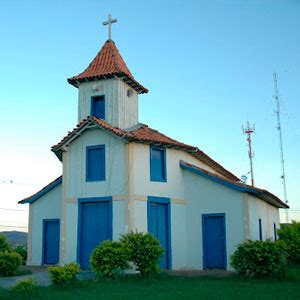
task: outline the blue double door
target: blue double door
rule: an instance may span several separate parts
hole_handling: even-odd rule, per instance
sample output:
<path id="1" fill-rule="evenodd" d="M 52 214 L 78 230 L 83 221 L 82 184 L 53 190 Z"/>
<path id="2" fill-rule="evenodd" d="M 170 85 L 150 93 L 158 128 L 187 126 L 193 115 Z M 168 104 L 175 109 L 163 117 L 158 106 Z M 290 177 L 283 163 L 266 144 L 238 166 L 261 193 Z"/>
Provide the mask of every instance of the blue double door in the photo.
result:
<path id="1" fill-rule="evenodd" d="M 47 220 L 43 220 L 43 254 L 42 263 L 47 265 L 58 264 L 59 262 L 59 250 L 60 230 L 60 226 L 59 219 L 45 219 Z"/>
<path id="2" fill-rule="evenodd" d="M 215 268 L 226 269 L 226 243 L 225 220 L 225 214 L 208 214 L 206 215 L 202 215 L 202 220 L 203 242 L 203 265 L 205 269 L 211 269 Z"/>
<path id="3" fill-rule="evenodd" d="M 92 252 L 102 241 L 112 239 L 112 222 L 111 201 L 108 199 L 101 199 L 101 201 L 87 199 L 79 203 L 79 225 L 78 254 L 78 258 L 80 265 L 82 269 L 89 269 L 89 259 Z"/>
<path id="4" fill-rule="evenodd" d="M 149 197 L 148 202 L 148 232 L 154 235 L 159 241 L 164 250 L 164 252 L 161 258 L 160 265 L 161 269 L 170 269 L 171 265 L 171 259 L 170 255 L 171 247 L 170 249 L 171 244 L 170 227 L 170 206 L 169 199 L 167 198 Z"/>

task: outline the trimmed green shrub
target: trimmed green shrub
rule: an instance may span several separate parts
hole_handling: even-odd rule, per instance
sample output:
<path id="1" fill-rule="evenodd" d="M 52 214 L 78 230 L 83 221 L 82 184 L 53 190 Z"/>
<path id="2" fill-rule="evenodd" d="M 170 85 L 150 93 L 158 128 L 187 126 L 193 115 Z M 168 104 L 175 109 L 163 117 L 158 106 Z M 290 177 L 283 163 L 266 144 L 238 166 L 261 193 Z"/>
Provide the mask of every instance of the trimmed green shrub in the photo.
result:
<path id="1" fill-rule="evenodd" d="M 75 263 L 71 263 L 63 266 L 52 266 L 48 268 L 48 269 L 50 276 L 51 282 L 56 285 L 67 285 L 75 282 L 77 279 L 76 275 L 80 272 L 80 270 L 79 266 Z"/>
<path id="2" fill-rule="evenodd" d="M 3 235 L 0 234 L 0 252 L 9 251 L 11 250 L 9 243 L 7 242 L 7 238 Z"/>
<path id="3" fill-rule="evenodd" d="M 27 256 L 27 248 L 25 246 L 19 245 L 17 247 L 16 245 L 13 249 L 13 251 L 19 253 L 21 255 L 22 259 L 22 264 L 24 265 L 26 264 Z"/>
<path id="4" fill-rule="evenodd" d="M 98 275 L 106 277 L 112 277 L 126 269 L 128 265 L 127 264 L 126 255 L 123 244 L 122 242 L 110 241 L 108 240 L 103 242 L 95 248 L 90 257 L 90 261 L 91 269 Z"/>
<path id="5" fill-rule="evenodd" d="M 22 262 L 22 258 L 19 253 L 13 252 L 3 251 L 5 252 L 0 252 L 0 275 L 5 276 L 10 276 L 14 275 L 19 267 L 21 266 Z"/>
<path id="6" fill-rule="evenodd" d="M 153 273 L 159 273 L 160 269 L 159 265 L 161 256 L 164 250 L 161 246 L 159 241 L 152 234 L 148 233 L 135 233 L 131 232 L 122 236 L 121 242 L 123 242 L 125 251 L 129 261 L 131 261 L 137 268 L 140 272 L 142 276 L 147 275 Z"/>
<path id="7" fill-rule="evenodd" d="M 248 240 L 238 245 L 237 249 L 234 253 L 231 258 L 231 266 L 241 275 L 249 277 L 262 278 L 278 278 L 283 277 L 285 272 L 286 258 L 284 251 L 275 243 L 269 240 L 265 241 L 254 241 Z"/>
<path id="8" fill-rule="evenodd" d="M 278 233 L 279 239 L 277 242 L 286 252 L 288 260 L 291 262 L 296 263 L 300 263 L 300 222 L 293 221 L 292 224 L 290 224 L 282 225 L 280 229 L 278 229 Z"/>
<path id="9" fill-rule="evenodd" d="M 17 284 L 10 288 L 10 290 L 14 293 L 18 294 L 22 294 L 31 293 L 34 289 L 36 286 L 35 282 L 33 278 L 27 278 L 27 279 L 20 281 Z"/>

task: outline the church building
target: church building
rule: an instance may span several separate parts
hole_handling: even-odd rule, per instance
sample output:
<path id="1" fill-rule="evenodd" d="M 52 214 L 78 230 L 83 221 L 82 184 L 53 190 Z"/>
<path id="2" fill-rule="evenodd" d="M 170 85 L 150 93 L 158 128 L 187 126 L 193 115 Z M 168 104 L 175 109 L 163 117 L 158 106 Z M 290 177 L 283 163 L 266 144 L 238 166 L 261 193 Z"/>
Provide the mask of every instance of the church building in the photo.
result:
<path id="1" fill-rule="evenodd" d="M 120 54 L 114 41 L 109 38 L 94 59 L 82 73 L 68 79 L 69 84 L 78 89 L 78 125 L 51 149 L 63 165 L 62 175 L 33 195 L 19 202 L 29 204 L 28 265 L 46 265 L 78 262 L 82 269 L 89 269 L 89 257 L 94 248 L 104 240 L 118 240 L 122 234 L 132 231 L 149 232 L 158 238 L 164 249 L 164 253 L 161 259 L 161 267 L 165 269 L 208 269 L 213 268 L 230 269 L 230 258 L 239 243 L 247 239 L 259 240 L 276 239 L 276 230 L 279 225 L 279 209 L 289 207 L 269 191 L 241 183 L 240 179 L 198 148 L 173 139 L 139 121 L 138 109 L 139 105 L 139 95 L 149 91 L 135 79 Z M 109 19 L 109 28 L 114 20 Z"/>

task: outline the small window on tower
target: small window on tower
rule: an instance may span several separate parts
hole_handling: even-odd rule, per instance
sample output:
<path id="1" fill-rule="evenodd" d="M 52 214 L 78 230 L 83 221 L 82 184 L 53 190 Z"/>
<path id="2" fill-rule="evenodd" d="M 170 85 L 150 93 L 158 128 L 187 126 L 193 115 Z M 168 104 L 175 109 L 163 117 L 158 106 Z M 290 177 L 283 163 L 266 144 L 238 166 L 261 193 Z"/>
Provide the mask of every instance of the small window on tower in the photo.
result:
<path id="1" fill-rule="evenodd" d="M 105 96 L 103 95 L 101 96 L 93 96 L 91 99 L 91 115 L 104 120 L 105 118 Z"/>

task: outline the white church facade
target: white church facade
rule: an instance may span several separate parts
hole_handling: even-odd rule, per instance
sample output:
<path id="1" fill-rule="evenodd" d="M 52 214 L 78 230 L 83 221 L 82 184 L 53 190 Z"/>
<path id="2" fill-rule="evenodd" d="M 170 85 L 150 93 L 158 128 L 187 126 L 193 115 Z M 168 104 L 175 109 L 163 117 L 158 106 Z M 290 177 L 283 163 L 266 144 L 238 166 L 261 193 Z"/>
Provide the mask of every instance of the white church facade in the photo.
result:
<path id="1" fill-rule="evenodd" d="M 69 83 L 78 88 L 78 125 L 57 144 L 51 148 L 63 165 L 62 175 L 38 192 L 19 203 L 29 203 L 28 265 L 64 264 L 77 261 L 83 269 L 89 268 L 89 254 L 102 241 L 107 239 L 118 240 L 121 235 L 130 231 L 150 232 L 159 239 L 165 251 L 161 260 L 161 267 L 165 269 L 205 269 L 216 268 L 229 269 L 230 257 L 239 243 L 247 239 L 276 239 L 276 229 L 279 225 L 279 208 L 287 208 L 286 204 L 270 192 L 241 183 L 238 178 L 196 147 L 179 142 L 139 122 L 138 113 L 138 95 L 149 91 L 136 81 L 126 65 L 113 41 L 109 38 L 86 70 L 77 76 L 68 79 Z"/>

